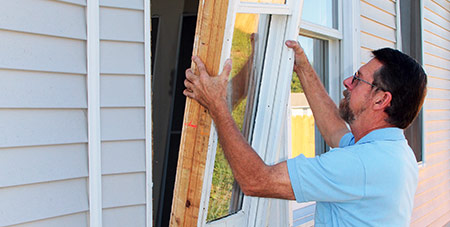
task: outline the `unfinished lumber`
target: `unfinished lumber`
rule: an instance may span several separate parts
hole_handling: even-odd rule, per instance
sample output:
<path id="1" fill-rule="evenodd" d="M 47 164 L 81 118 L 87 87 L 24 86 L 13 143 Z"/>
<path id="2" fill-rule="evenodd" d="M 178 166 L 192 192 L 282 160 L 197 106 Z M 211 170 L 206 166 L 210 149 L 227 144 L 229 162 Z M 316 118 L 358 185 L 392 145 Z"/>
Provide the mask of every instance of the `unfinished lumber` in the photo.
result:
<path id="1" fill-rule="evenodd" d="M 208 146 L 211 124 L 211 119 L 207 110 L 197 102 L 188 98 L 186 103 L 177 169 L 174 190 L 170 223 L 170 226 L 196 226 L 198 220 L 202 189 Z M 228 0 L 200 0 L 197 21 L 194 43 L 193 55 L 199 56 L 205 64 L 207 70 L 210 75 L 217 75 L 219 71 L 223 40 L 228 8 Z M 197 71 L 196 65 L 192 62 L 192 68 Z"/>

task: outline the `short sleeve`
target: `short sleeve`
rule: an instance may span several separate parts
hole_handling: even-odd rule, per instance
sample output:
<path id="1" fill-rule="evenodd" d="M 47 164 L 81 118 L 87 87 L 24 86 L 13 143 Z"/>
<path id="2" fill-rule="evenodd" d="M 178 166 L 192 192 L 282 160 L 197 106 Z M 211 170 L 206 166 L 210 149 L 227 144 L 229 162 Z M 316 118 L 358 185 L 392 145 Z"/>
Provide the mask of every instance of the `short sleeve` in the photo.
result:
<path id="1" fill-rule="evenodd" d="M 363 163 L 356 154 L 338 148 L 330 151 L 320 156 L 313 158 L 306 158 L 303 154 L 287 161 L 288 171 L 295 197 L 298 202 L 316 201 L 325 202 L 340 202 L 360 199 L 363 197 L 365 189 L 365 173 Z"/>
<path id="2" fill-rule="evenodd" d="M 347 146 L 355 144 L 354 136 L 353 134 L 349 132 L 350 133 L 345 134 L 341 139 L 339 145 L 340 148 L 343 148 Z"/>

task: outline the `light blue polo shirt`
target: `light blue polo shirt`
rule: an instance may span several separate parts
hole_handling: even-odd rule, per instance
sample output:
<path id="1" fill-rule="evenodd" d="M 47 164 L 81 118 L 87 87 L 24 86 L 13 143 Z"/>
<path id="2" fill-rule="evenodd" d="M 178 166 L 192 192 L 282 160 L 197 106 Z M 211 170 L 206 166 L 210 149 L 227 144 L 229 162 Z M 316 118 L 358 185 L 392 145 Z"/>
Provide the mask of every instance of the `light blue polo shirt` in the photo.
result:
<path id="1" fill-rule="evenodd" d="M 340 147 L 314 158 L 307 158 L 301 155 L 287 161 L 288 170 L 292 186 L 297 202 L 316 201 L 315 226 L 409 226 L 413 206 L 414 196 L 418 181 L 418 166 L 412 150 L 408 145 L 402 130 L 398 128 L 385 128 L 372 131 L 355 144 L 354 137 L 351 133 L 346 134 L 340 141 Z"/>

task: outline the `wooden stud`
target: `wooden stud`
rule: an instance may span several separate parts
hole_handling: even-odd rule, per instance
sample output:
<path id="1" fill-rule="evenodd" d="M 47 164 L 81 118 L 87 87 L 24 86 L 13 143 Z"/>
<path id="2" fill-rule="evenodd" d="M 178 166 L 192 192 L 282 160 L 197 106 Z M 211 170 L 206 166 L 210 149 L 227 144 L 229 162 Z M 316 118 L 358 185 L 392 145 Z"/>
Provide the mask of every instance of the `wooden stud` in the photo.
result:
<path id="1" fill-rule="evenodd" d="M 180 147 L 171 213 L 170 226 L 196 226 L 197 224 L 201 199 L 203 181 L 211 124 L 211 119 L 207 110 L 195 101 L 188 98 L 186 104 Z M 207 70 L 210 75 L 218 75 L 219 71 L 223 40 L 228 8 L 228 0 L 200 0 L 198 14 L 197 25 L 195 34 L 193 55 L 199 56 L 205 64 Z M 193 70 L 197 71 L 195 64 L 191 63 Z"/>

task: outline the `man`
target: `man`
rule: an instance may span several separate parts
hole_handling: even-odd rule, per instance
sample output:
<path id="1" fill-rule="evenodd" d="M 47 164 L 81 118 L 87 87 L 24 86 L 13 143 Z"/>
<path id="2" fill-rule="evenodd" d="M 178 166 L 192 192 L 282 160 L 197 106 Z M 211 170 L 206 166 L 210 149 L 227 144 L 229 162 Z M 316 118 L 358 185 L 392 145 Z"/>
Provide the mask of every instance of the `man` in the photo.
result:
<path id="1" fill-rule="evenodd" d="M 245 195 L 296 200 L 299 202 L 316 201 L 315 226 L 405 226 L 409 225 L 418 178 L 418 168 L 413 152 L 407 143 L 402 130 L 408 126 L 417 115 L 423 103 L 426 92 L 426 75 L 420 65 L 412 59 L 398 51 L 387 48 L 372 52 L 375 57 L 343 82 L 345 87 L 344 96 L 338 109 L 328 95 L 298 42 L 287 40 L 286 45 L 294 50 L 295 54 L 294 70 L 298 75 L 320 131 L 328 145 L 334 149 L 316 158 L 306 158 L 302 155 L 292 159 L 270 166 L 265 164 L 244 139 L 233 120 L 227 108 L 226 93 L 227 82 L 231 67 L 231 61 L 227 60 L 222 73 L 216 77 L 209 77 L 201 60 L 197 57 L 192 57 L 199 70 L 199 75 L 194 74 L 191 69 L 186 70 L 185 95 L 196 100 L 208 109 L 215 123 L 220 141 L 235 178 Z M 346 121 L 350 127 L 351 134 L 346 125 Z"/>

